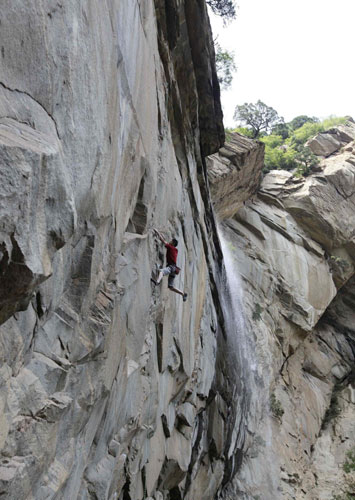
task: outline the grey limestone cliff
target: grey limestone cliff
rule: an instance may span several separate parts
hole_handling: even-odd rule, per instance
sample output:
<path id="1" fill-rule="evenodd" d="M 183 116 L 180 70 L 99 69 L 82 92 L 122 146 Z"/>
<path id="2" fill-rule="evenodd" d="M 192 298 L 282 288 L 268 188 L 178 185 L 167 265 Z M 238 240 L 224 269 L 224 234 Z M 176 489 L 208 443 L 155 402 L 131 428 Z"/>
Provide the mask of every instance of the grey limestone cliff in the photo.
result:
<path id="1" fill-rule="evenodd" d="M 225 365 L 223 315 L 219 297 L 221 255 L 207 184 L 205 156 L 217 151 L 224 139 L 213 44 L 204 0 L 95 0 L 88 2 L 47 0 L 32 2 L 4 0 L 0 13 L 0 272 L 0 391 L 1 413 L 0 440 L 0 496 L 12 500 L 137 499 L 212 499 L 233 474 L 231 463 L 240 441 L 229 439 L 235 423 L 232 394 L 234 384 Z M 154 226 L 179 240 L 180 287 L 189 292 L 186 304 L 163 284 L 158 290 L 151 287 L 150 273 L 165 262 L 163 249 L 151 231 Z"/>
<path id="2" fill-rule="evenodd" d="M 303 180 L 283 171 L 271 172 L 261 181 L 263 145 L 235 134 L 225 143 L 211 35 L 205 0 L 93 0 L 89 2 L 46 0 L 31 2 L 3 0 L 0 11 L 0 497 L 12 500 L 139 500 L 290 499 L 325 500 L 350 491 L 352 479 L 342 466 L 354 441 L 354 237 L 355 149 L 351 123 L 313 142 L 324 158 L 318 172 Z M 155 227 L 178 240 L 180 274 L 176 285 L 188 292 L 188 302 L 167 289 L 166 282 L 154 289 L 150 274 L 164 263 L 164 249 L 151 230 Z"/>
<path id="3" fill-rule="evenodd" d="M 255 402 L 245 421 L 249 436 L 245 443 L 245 458 L 237 475 L 224 493 L 226 499 L 239 498 L 247 500 L 257 498 L 265 500 L 284 499 L 330 500 L 351 498 L 354 493 L 354 473 L 343 468 L 348 456 L 355 448 L 355 410 L 354 387 L 355 352 L 354 306 L 355 234 L 355 196 L 354 143 L 349 133 L 333 153 L 321 161 L 318 171 L 306 178 L 297 178 L 291 172 L 273 171 L 265 176 L 255 196 L 223 220 L 222 229 L 234 259 L 234 267 L 240 275 L 243 300 L 244 327 L 254 349 L 257 362 L 250 357 L 249 368 L 253 378 L 252 390 Z M 211 167 L 218 173 L 220 166 L 213 161 Z M 354 132 L 354 125 L 350 120 L 346 129 Z M 333 129 L 332 134 L 339 136 L 345 128 L 340 126 L 338 134 Z M 217 182 L 223 183 L 223 175 Z"/>

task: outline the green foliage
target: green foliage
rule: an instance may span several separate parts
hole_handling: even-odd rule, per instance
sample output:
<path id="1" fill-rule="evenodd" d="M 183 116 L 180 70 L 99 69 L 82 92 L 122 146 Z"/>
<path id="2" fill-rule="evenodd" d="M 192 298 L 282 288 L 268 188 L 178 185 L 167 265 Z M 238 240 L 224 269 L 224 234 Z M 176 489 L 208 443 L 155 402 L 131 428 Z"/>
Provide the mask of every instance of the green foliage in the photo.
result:
<path id="1" fill-rule="evenodd" d="M 271 130 L 271 134 L 278 135 L 282 137 L 282 139 L 286 139 L 288 138 L 290 133 L 290 129 L 288 125 L 282 121 L 274 126 Z"/>
<path id="2" fill-rule="evenodd" d="M 262 172 L 266 173 L 274 169 L 281 169 L 293 172 L 297 177 L 308 176 L 319 163 L 319 158 L 304 144 L 320 132 L 324 132 L 347 121 L 347 117 L 338 117 L 332 116 L 320 122 L 318 118 L 301 115 L 286 123 L 278 116 L 277 112 L 260 101 L 255 104 L 246 104 L 236 107 L 234 118 L 245 125 L 229 131 L 236 132 L 251 138 L 257 138 L 265 144 L 264 168 Z"/>
<path id="3" fill-rule="evenodd" d="M 290 171 L 297 167 L 297 163 L 295 160 L 296 154 L 297 156 L 297 151 L 293 148 L 284 144 L 282 136 L 278 135 L 271 134 L 271 135 L 263 137 L 259 139 L 265 144 L 265 153 L 264 162 L 265 164 L 264 173 L 274 169 L 281 169 Z"/>
<path id="4" fill-rule="evenodd" d="M 346 122 L 346 117 L 330 117 L 320 122 L 308 122 L 304 123 L 301 127 L 295 130 L 291 136 L 291 143 L 296 144 L 304 144 L 307 140 L 315 135 L 320 132 L 324 132 L 329 129 L 333 127 L 341 124 Z"/>
<path id="5" fill-rule="evenodd" d="M 318 133 L 324 130 L 321 123 L 315 123 L 307 122 L 299 128 L 294 131 L 291 137 L 291 141 L 289 141 L 293 144 L 304 144 L 309 138 L 314 136 Z"/>
<path id="6" fill-rule="evenodd" d="M 303 126 L 306 122 L 313 123 L 318 123 L 319 119 L 316 117 L 309 117 L 306 115 L 300 115 L 291 120 L 288 124 L 289 128 L 293 131 Z"/>
<path id="7" fill-rule="evenodd" d="M 319 158 L 311 152 L 309 148 L 305 146 L 306 141 L 320 132 L 326 131 L 335 126 L 346 122 L 346 118 L 331 117 L 321 122 L 315 117 L 310 118 L 305 115 L 301 115 L 290 122 L 285 124 L 280 123 L 271 130 L 282 130 L 283 126 L 287 127 L 290 136 L 286 139 L 280 134 L 273 133 L 259 138 L 265 145 L 265 164 L 264 173 L 274 169 L 281 169 L 290 171 L 294 171 L 295 175 L 299 177 L 309 175 L 319 162 Z"/>
<path id="8" fill-rule="evenodd" d="M 215 57 L 217 74 L 221 89 L 224 90 L 229 88 L 232 82 L 233 78 L 233 73 L 237 70 L 234 60 L 234 54 L 222 49 L 220 45 L 216 41 L 215 46 Z"/>
<path id="9" fill-rule="evenodd" d="M 341 495 L 336 495 L 332 498 L 335 500 L 355 500 L 355 494 L 347 492 L 345 494 Z"/>
<path id="10" fill-rule="evenodd" d="M 355 471 L 355 447 L 354 447 L 346 453 L 346 456 L 347 458 L 343 465 L 343 469 L 345 473 L 350 473 Z"/>
<path id="11" fill-rule="evenodd" d="M 294 158 L 297 163 L 297 167 L 296 170 L 295 175 L 299 177 L 304 176 L 308 176 L 311 172 L 312 168 L 319 164 L 319 158 L 307 147 L 301 146 L 303 147 L 299 148 Z"/>
<path id="12" fill-rule="evenodd" d="M 224 22 L 225 23 L 232 20 L 236 18 L 236 6 L 234 0 L 206 0 L 206 2 L 212 10 L 214 14 L 222 17 Z"/>
<path id="13" fill-rule="evenodd" d="M 276 148 L 266 148 L 265 153 L 265 167 L 264 172 L 276 169 L 288 170 L 289 171 L 295 169 L 296 165 L 294 158 L 297 153 L 291 148 L 286 149 Z"/>
<path id="14" fill-rule="evenodd" d="M 282 407 L 281 402 L 278 400 L 277 399 L 275 393 L 272 393 L 270 397 L 270 409 L 274 417 L 278 419 L 281 422 L 284 411 Z"/>
<path id="15" fill-rule="evenodd" d="M 284 141 L 281 135 L 271 134 L 266 136 L 265 136 L 260 139 L 265 145 L 265 147 L 270 148 L 272 149 L 282 145 Z"/>
<path id="16" fill-rule="evenodd" d="M 325 413 L 322 423 L 322 429 L 325 429 L 328 424 L 329 423 L 338 417 L 341 411 L 340 407 L 339 406 L 337 395 L 337 391 L 335 389 L 331 397 L 330 404 L 328 408 Z"/>
<path id="17" fill-rule="evenodd" d="M 232 135 L 234 131 L 233 129 L 227 128 L 225 130 L 225 139 L 227 142 L 231 140 L 232 140 Z"/>
<path id="18" fill-rule="evenodd" d="M 255 307 L 254 311 L 252 315 L 252 319 L 255 321 L 259 321 L 261 318 L 261 314 L 263 311 L 262 307 L 258 304 L 256 304 Z"/>
<path id="19" fill-rule="evenodd" d="M 355 480 L 354 476 L 355 468 L 355 447 L 354 447 L 346 452 L 346 459 L 343 465 L 343 469 L 346 475 L 345 480 L 345 487 L 347 491 L 339 495 L 339 493 L 333 497 L 333 500 L 355 500 Z"/>
<path id="20" fill-rule="evenodd" d="M 244 127 L 238 127 L 232 130 L 233 131 L 250 138 L 253 138 L 253 132 L 250 128 Z"/>
<path id="21" fill-rule="evenodd" d="M 276 125 L 283 122 L 283 120 L 273 108 L 268 106 L 259 99 L 256 104 L 250 103 L 246 103 L 236 106 L 234 116 L 235 120 L 251 128 L 253 132 L 253 138 L 259 137 L 261 131 L 269 132 Z"/>
<path id="22" fill-rule="evenodd" d="M 341 124 L 345 124 L 347 121 L 347 117 L 341 117 L 331 116 L 327 118 L 326 118 L 322 123 L 324 130 L 325 131 L 334 127 Z"/>

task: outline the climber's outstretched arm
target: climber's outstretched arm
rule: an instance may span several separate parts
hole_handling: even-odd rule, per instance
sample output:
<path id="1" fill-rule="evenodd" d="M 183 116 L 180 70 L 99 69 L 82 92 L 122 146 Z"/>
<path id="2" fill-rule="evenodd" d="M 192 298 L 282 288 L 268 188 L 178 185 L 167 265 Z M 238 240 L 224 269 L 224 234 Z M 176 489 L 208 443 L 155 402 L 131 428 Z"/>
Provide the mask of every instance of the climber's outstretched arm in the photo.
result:
<path id="1" fill-rule="evenodd" d="M 165 246 L 167 244 L 167 242 L 162 235 L 158 230 L 154 228 L 155 229 L 153 229 L 155 233 L 160 239 Z"/>

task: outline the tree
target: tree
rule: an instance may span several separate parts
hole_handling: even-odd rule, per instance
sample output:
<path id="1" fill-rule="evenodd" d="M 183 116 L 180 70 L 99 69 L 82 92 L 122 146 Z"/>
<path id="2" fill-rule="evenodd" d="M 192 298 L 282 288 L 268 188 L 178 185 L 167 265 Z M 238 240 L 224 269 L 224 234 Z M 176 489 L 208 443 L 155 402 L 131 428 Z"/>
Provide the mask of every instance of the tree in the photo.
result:
<path id="1" fill-rule="evenodd" d="M 216 53 L 215 57 L 217 74 L 221 89 L 225 90 L 230 87 L 233 79 L 233 73 L 237 70 L 234 60 L 234 54 L 222 49 L 219 43 L 215 43 L 215 49 Z"/>
<path id="2" fill-rule="evenodd" d="M 288 125 L 293 131 L 301 127 L 306 123 L 318 123 L 319 119 L 316 117 L 310 117 L 306 115 L 300 115 L 296 117 L 292 120 L 292 121 L 288 123 Z"/>
<path id="3" fill-rule="evenodd" d="M 283 120 L 279 122 L 281 123 L 276 124 L 273 128 L 272 126 L 271 132 L 272 134 L 281 136 L 283 139 L 287 139 L 289 136 L 289 129 L 288 124 L 286 124 Z"/>
<path id="4" fill-rule="evenodd" d="M 319 164 L 319 158 L 315 155 L 312 152 L 308 147 L 300 146 L 298 152 L 295 157 L 295 159 L 298 164 L 296 172 L 296 175 L 301 176 L 308 176 L 311 172 L 311 170 Z"/>
<path id="5" fill-rule="evenodd" d="M 324 131 L 323 123 L 306 122 L 300 127 L 293 131 L 293 133 L 291 136 L 291 143 L 295 145 L 305 144 L 309 138 L 314 137 L 318 133 Z"/>
<path id="6" fill-rule="evenodd" d="M 234 0 L 206 0 L 206 2 L 210 7 L 215 15 L 218 15 L 222 17 L 224 22 L 225 23 L 236 18 L 236 8 Z"/>
<path id="7" fill-rule="evenodd" d="M 284 121 L 273 108 L 268 106 L 259 100 L 258 100 L 256 104 L 248 103 L 236 106 L 234 115 L 234 119 L 252 128 L 253 134 L 253 138 L 257 138 L 261 131 L 268 132 L 271 128 Z"/>

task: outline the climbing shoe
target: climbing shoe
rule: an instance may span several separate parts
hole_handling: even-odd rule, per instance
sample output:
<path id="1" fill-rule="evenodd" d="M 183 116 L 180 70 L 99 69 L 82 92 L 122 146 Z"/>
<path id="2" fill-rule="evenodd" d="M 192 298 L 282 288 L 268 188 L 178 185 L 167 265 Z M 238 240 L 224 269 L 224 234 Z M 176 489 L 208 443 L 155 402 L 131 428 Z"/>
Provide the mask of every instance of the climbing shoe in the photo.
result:
<path id="1" fill-rule="evenodd" d="M 183 298 L 184 303 L 187 299 L 187 293 L 184 293 Z"/>

